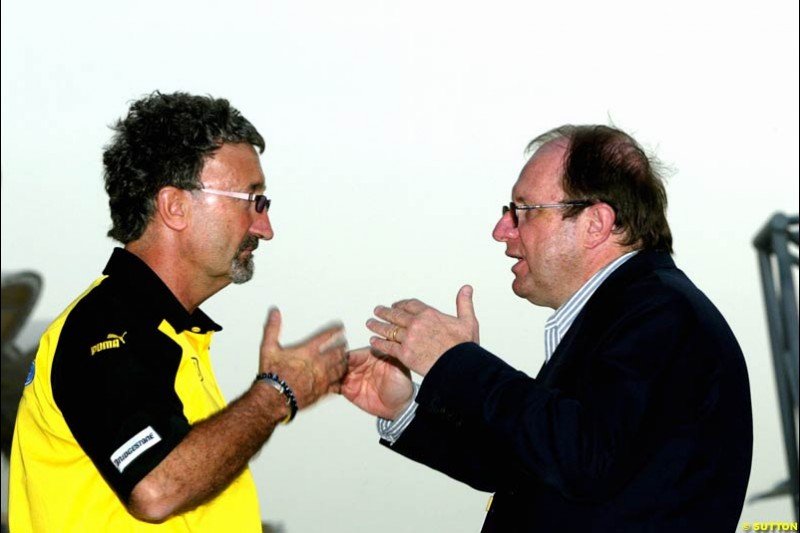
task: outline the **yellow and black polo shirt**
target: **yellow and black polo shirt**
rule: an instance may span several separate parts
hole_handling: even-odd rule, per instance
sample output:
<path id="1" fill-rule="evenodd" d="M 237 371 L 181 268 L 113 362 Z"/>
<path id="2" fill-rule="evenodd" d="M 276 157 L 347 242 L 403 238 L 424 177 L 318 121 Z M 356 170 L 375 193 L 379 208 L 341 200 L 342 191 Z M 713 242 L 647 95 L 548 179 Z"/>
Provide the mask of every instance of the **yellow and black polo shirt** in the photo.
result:
<path id="1" fill-rule="evenodd" d="M 135 485 L 168 455 L 189 432 L 192 424 L 217 412 L 226 405 L 213 374 L 209 356 L 210 336 L 221 328 L 199 309 L 189 314 L 158 276 L 136 256 L 120 248 L 115 249 L 102 277 L 97 280 L 56 319 L 44 333 L 20 403 L 14 435 L 9 480 L 9 521 L 13 532 L 185 532 L 261 532 L 257 495 L 251 474 L 248 468 L 223 492 L 205 505 L 156 525 L 142 522 L 129 515 L 125 506 Z"/>

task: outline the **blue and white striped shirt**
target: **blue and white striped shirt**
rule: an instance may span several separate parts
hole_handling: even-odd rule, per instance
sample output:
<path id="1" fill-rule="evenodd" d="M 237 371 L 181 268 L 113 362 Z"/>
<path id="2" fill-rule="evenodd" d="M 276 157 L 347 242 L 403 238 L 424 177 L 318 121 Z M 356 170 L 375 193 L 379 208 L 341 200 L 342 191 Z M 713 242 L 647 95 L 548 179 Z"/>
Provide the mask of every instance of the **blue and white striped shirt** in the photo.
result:
<path id="1" fill-rule="evenodd" d="M 546 322 L 544 331 L 545 337 L 545 359 L 548 363 L 552 355 L 577 316 L 584 307 L 586 303 L 601 284 L 620 266 L 638 252 L 634 251 L 623 255 L 611 262 L 596 273 L 574 294 L 564 303 L 556 311 Z"/>

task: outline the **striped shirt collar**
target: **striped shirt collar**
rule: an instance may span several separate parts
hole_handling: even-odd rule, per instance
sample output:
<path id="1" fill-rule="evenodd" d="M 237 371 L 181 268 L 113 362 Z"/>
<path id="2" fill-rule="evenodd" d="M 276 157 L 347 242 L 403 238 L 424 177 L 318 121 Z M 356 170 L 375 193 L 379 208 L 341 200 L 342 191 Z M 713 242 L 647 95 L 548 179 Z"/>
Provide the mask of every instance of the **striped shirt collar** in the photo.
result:
<path id="1" fill-rule="evenodd" d="M 588 300 L 601 284 L 620 266 L 639 251 L 632 251 L 619 257 L 604 267 L 596 273 L 574 294 L 564 303 L 556 311 L 545 323 L 545 357 L 547 363 L 562 339 Z"/>

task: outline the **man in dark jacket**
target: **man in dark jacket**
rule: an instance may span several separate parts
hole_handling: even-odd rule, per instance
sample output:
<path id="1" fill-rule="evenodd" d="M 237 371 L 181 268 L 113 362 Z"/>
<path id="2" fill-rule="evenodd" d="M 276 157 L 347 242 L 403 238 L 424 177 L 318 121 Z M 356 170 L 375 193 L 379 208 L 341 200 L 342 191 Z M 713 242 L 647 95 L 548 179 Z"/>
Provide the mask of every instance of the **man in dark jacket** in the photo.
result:
<path id="1" fill-rule="evenodd" d="M 518 296 L 556 311 L 545 325 L 545 364 L 536 379 L 523 374 L 480 346 L 470 285 L 459 290 L 456 317 L 446 315 L 416 299 L 401 300 L 390 307 L 379 306 L 366 326 L 377 335 L 370 340 L 371 348 L 352 352 L 342 393 L 356 405 L 377 416 L 383 445 L 493 495 L 483 532 L 543 531 L 662 532 L 735 529 L 742 509 L 752 458 L 752 418 L 747 371 L 740 347 L 721 313 L 672 261 L 672 236 L 665 216 L 668 199 L 654 159 L 647 156 L 635 140 L 618 129 L 602 126 L 562 126 L 537 137 L 529 146 L 532 155 L 522 172 L 492 236 L 506 245 L 506 255 L 515 259 L 513 289 Z M 419 388 L 411 382 L 409 370 L 424 377 Z"/>

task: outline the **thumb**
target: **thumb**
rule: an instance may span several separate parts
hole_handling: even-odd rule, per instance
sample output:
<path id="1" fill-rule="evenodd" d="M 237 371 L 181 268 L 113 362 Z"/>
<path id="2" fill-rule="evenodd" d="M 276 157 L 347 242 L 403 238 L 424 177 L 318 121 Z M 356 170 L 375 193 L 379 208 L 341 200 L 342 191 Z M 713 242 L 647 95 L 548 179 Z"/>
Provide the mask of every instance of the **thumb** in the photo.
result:
<path id="1" fill-rule="evenodd" d="M 357 367 L 367 362 L 371 355 L 370 347 L 366 347 L 353 350 L 347 352 L 348 363 L 350 369 Z"/>
<path id="2" fill-rule="evenodd" d="M 458 318 L 463 319 L 465 318 L 475 320 L 475 313 L 472 299 L 473 293 L 473 288 L 469 285 L 465 285 L 459 290 L 456 301 L 457 313 Z"/>
<path id="3" fill-rule="evenodd" d="M 280 334 L 282 322 L 282 315 L 278 308 L 271 308 L 268 314 L 268 318 L 264 328 L 264 334 L 262 342 L 262 349 L 265 348 L 269 350 L 280 350 L 280 345 L 278 341 Z"/>

